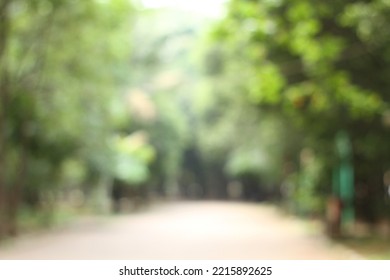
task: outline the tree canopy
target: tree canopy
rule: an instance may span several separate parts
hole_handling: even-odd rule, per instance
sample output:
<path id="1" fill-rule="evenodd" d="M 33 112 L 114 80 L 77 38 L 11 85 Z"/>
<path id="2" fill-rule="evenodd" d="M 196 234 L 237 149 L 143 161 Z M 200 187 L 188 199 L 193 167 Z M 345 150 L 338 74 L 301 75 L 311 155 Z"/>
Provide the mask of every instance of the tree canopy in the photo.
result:
<path id="1" fill-rule="evenodd" d="M 302 139 L 301 148 L 308 147 L 312 149 L 316 158 L 322 162 L 322 171 L 318 171 L 316 183 L 311 183 L 330 192 L 332 166 L 337 166 L 338 156 L 335 146 L 336 135 L 341 131 L 345 131 L 351 140 L 356 183 L 365 186 L 372 190 L 369 200 L 383 198 L 383 172 L 389 168 L 389 130 L 383 122 L 383 118 L 389 110 L 388 81 L 389 38 L 385 26 L 389 25 L 389 1 L 336 1 L 319 3 L 310 0 L 276 1 L 256 1 L 233 0 L 229 2 L 227 16 L 217 24 L 213 31 L 214 42 L 209 53 L 214 59 L 209 61 L 208 66 L 213 75 L 222 81 L 218 91 L 225 91 L 227 95 L 239 94 L 252 107 L 256 107 L 260 113 L 270 112 L 283 117 L 285 123 L 292 126 Z M 302 165 L 296 168 L 304 179 L 305 169 Z"/>
<path id="2" fill-rule="evenodd" d="M 113 117 L 107 104 L 112 102 L 114 94 L 123 86 L 125 79 L 125 71 L 129 68 L 125 60 L 129 55 L 129 27 L 132 9 L 128 1 L 70 1 L 48 0 L 40 1 L 2 0 L 0 8 L 1 25 L 0 70 L 1 107 L 0 112 L 0 226 L 3 234 L 16 233 L 16 221 L 22 202 L 35 206 L 55 191 L 64 166 L 70 160 L 81 162 L 86 174 L 109 174 L 110 158 L 110 149 L 108 141 L 113 131 Z"/>
<path id="3" fill-rule="evenodd" d="M 145 9 L 128 0 L 0 0 L 0 238 L 17 233 L 20 217 L 27 213 L 50 216 L 70 200 L 75 204 L 88 201 L 99 208 L 110 197 L 120 201 L 122 196 L 145 197 L 154 195 L 193 198 L 225 198 L 240 197 L 253 200 L 285 200 L 294 211 L 307 215 L 323 215 L 328 195 L 338 196 L 355 209 L 358 217 L 372 221 L 386 215 L 389 205 L 384 198 L 390 164 L 389 77 L 390 49 L 390 4 L 388 0 L 358 1 L 341 0 L 319 3 L 313 0 L 231 0 L 226 3 L 227 12 L 221 19 L 213 19 L 187 11 L 171 9 Z M 354 197 L 348 202 L 339 186 L 342 179 L 353 184 Z"/>

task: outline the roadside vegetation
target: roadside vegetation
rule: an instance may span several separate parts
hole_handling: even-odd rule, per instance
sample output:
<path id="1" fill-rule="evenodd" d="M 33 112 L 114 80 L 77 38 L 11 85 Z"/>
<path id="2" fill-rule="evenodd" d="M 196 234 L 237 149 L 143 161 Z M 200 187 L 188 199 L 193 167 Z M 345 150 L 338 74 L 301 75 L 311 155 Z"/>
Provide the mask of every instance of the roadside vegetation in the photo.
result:
<path id="1" fill-rule="evenodd" d="M 231 0 L 226 2 L 226 13 L 219 18 L 173 9 L 146 9 L 136 1 L 118 0 L 103 1 L 99 0 L 68 1 L 60 0 L 0 0 L 0 239 L 16 235 L 22 230 L 40 225 L 50 225 L 57 217 L 61 220 L 76 212 L 107 213 L 135 210 L 156 199 L 220 199 L 275 202 L 296 215 L 323 220 L 328 225 L 330 235 L 351 234 L 390 236 L 390 94 L 389 66 L 390 60 L 390 4 L 388 0 L 319 2 L 312 0 Z M 375 239 L 364 241 L 352 239 L 344 242 L 369 253 L 368 247 L 388 249 Z"/>

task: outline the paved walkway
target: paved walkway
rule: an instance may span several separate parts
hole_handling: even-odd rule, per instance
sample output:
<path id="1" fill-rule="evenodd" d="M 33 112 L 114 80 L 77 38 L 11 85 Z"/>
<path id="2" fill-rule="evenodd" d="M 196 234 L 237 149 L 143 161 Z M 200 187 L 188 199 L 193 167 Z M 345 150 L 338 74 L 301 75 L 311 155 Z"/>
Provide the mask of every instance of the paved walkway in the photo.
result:
<path id="1" fill-rule="evenodd" d="M 178 202 L 156 206 L 145 212 L 106 219 L 95 219 L 79 222 L 67 228 L 35 236 L 24 237 L 0 248 L 0 259 L 193 259 L 338 259 L 360 259 L 359 255 L 329 241 L 314 228 L 310 224 L 283 216 L 272 207 L 265 205 L 228 202 Z"/>

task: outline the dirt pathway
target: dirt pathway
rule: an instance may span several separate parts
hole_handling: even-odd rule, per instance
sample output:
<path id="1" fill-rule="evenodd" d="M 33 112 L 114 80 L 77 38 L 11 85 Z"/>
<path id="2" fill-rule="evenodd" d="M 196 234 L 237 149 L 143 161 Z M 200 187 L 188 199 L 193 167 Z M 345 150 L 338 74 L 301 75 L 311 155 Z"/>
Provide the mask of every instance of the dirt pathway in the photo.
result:
<path id="1" fill-rule="evenodd" d="M 226 202 L 179 202 L 181 203 L 164 204 L 142 213 L 120 216 L 104 220 L 96 219 L 80 222 L 65 229 L 31 237 L 25 237 L 0 248 L 0 259 L 360 259 L 359 255 L 340 246 L 335 245 L 304 222 L 282 216 L 272 207 L 264 205 Z"/>

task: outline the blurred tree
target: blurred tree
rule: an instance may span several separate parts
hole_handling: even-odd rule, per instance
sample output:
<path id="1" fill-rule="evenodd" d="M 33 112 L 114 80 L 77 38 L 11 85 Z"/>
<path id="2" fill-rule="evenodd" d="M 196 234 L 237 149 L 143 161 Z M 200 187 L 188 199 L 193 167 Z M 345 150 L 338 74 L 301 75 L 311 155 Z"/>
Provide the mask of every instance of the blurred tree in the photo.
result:
<path id="1" fill-rule="evenodd" d="M 382 117 L 389 106 L 389 97 L 387 93 L 390 85 L 388 80 L 389 44 L 390 37 L 387 31 L 390 23 L 390 6 L 388 1 L 336 1 L 319 3 L 311 0 L 231 0 L 229 4 L 228 15 L 214 28 L 213 35 L 218 43 L 213 43 L 211 54 L 216 58 L 212 69 L 214 74 L 219 71 L 220 79 L 224 79 L 230 91 L 234 91 L 263 111 L 277 112 L 285 116 L 298 128 L 303 132 L 304 140 L 302 146 L 311 147 L 315 152 L 317 161 L 322 162 L 322 171 L 316 174 L 322 179 L 312 180 L 313 188 L 307 189 L 313 197 L 321 193 L 324 187 L 330 192 L 331 170 L 337 159 L 334 146 L 335 135 L 342 130 L 346 131 L 352 140 L 354 165 L 356 170 L 356 180 L 370 186 L 373 195 L 365 197 L 372 204 L 383 200 L 381 177 L 389 165 L 389 131 L 382 123 Z M 306 170 L 314 175 L 310 169 L 302 168 L 300 172 L 305 179 Z M 216 53 L 222 58 L 215 57 L 215 44 L 221 51 Z"/>
<path id="2" fill-rule="evenodd" d="M 111 151 L 108 145 L 108 140 L 112 134 L 112 118 L 107 104 L 124 83 L 126 78 L 123 73 L 127 68 L 126 60 L 129 50 L 129 19 L 131 8 L 129 2 L 124 0 L 106 1 L 89 0 L 80 2 L 76 1 L 48 0 L 37 1 L 13 0 L 1 1 L 0 6 L 0 70 L 1 105 L 0 112 L 0 221 L 1 235 L 13 234 L 17 233 L 17 218 L 18 212 L 24 202 L 28 201 L 32 204 L 40 203 L 43 197 L 49 198 L 55 196 L 55 187 L 60 185 L 62 163 L 71 158 L 76 158 L 86 164 L 88 172 L 96 170 L 103 174 L 110 174 Z"/>
<path id="3" fill-rule="evenodd" d="M 166 8 L 160 10 L 146 9 L 138 13 L 133 39 L 140 47 L 133 51 L 131 61 L 135 68 L 132 72 L 131 85 L 136 89 L 130 90 L 129 97 L 136 103 L 144 103 L 143 110 L 133 110 L 133 126 L 129 129 L 134 130 L 140 129 L 146 131 L 149 136 L 150 143 L 155 149 L 156 157 L 151 166 L 150 190 L 160 195 L 177 196 L 180 191 L 179 184 L 187 185 L 191 182 L 183 182 L 184 162 L 184 155 L 186 150 L 197 140 L 193 137 L 196 130 L 192 109 L 192 97 L 194 93 L 195 84 L 198 80 L 195 68 L 192 61 L 191 53 L 195 47 L 195 41 L 204 23 L 203 18 L 193 14 Z M 145 116 L 145 112 L 150 112 L 149 116 Z M 139 114 L 135 111 L 144 112 Z"/>

